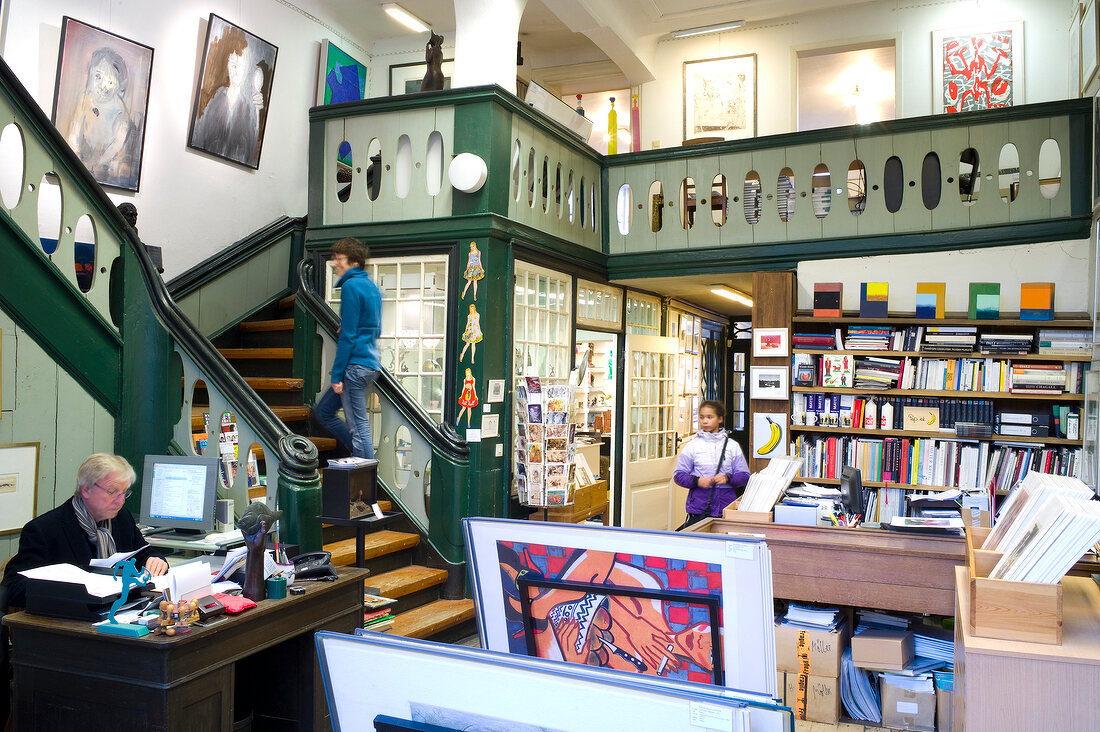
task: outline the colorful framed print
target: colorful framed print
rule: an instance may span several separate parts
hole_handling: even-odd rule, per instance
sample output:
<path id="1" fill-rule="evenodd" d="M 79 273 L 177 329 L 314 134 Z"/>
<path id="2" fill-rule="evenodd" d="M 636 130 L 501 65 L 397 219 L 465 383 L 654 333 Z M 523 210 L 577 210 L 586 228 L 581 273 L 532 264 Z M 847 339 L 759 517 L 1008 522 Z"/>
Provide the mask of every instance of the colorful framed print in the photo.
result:
<path id="1" fill-rule="evenodd" d="M 753 357 L 787 357 L 790 353 L 789 332 L 788 328 L 752 328 L 753 346 Z"/>
<path id="2" fill-rule="evenodd" d="M 97 182 L 104 186 L 133 191 L 139 190 L 154 49 L 66 16 L 63 20 L 53 102 L 52 121 Z"/>
<path id="3" fill-rule="evenodd" d="M 277 47 L 212 13 L 209 19 L 188 141 L 190 147 L 253 169 L 258 169 L 270 103 L 277 53 Z"/>
<path id="4" fill-rule="evenodd" d="M 346 53 L 330 41 L 326 39 L 321 42 L 316 104 L 323 105 L 362 100 L 366 97 L 366 89 L 369 72 L 367 67 Z"/>
<path id="5" fill-rule="evenodd" d="M 736 56 L 683 62 L 684 140 L 702 137 L 720 137 L 727 140 L 750 138 L 756 135 L 756 54 L 747 54 Z"/>
<path id="6" fill-rule="evenodd" d="M 933 31 L 933 112 L 939 114 L 1008 107 L 1025 103 L 1024 84 L 1024 45 L 1022 21 L 1009 21 L 956 29 Z"/>

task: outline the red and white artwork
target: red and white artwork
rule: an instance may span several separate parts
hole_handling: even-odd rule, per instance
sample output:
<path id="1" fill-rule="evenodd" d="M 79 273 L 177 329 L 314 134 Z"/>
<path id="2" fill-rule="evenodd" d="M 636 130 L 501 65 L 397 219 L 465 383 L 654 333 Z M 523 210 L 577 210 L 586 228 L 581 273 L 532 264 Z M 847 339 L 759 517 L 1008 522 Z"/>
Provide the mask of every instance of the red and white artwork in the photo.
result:
<path id="1" fill-rule="evenodd" d="M 951 113 L 1007 107 L 1023 102 L 1022 87 L 1023 66 L 1022 53 L 1022 23 L 1009 23 L 1001 27 L 967 31 L 937 31 L 934 35 L 933 53 L 936 63 L 935 78 L 939 80 L 936 111 Z"/>

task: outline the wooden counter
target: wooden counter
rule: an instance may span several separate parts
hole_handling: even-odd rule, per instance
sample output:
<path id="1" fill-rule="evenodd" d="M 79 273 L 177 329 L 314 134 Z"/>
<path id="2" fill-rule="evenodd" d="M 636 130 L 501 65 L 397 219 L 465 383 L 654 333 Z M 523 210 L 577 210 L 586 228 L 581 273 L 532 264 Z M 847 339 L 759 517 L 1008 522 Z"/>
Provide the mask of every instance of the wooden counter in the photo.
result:
<path id="1" fill-rule="evenodd" d="M 693 526 L 690 530 L 711 533 L 744 533 L 765 535 L 772 554 L 774 596 L 783 599 L 953 616 L 955 610 L 954 568 L 965 564 L 965 539 L 870 529 L 857 529 L 740 522 L 721 518 L 709 518 Z"/>
<path id="2" fill-rule="evenodd" d="M 1094 731 L 1100 727 L 1100 612 L 1100 587 L 1090 578 L 1068 576 L 1063 579 L 1063 632 L 1061 645 L 1000 640 L 971 636 L 967 622 L 956 622 L 954 718 L 956 730 L 970 732 L 1016 730 Z M 957 618 L 969 618 L 969 574 L 964 566 L 954 570 L 958 601 Z"/>

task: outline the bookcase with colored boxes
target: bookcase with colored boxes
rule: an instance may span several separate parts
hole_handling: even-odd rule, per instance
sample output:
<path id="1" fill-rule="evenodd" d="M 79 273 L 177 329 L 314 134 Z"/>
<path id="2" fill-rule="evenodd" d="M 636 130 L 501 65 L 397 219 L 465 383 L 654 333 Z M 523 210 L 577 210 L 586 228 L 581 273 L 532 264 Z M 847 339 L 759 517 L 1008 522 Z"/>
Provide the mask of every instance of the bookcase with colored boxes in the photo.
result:
<path id="1" fill-rule="evenodd" d="M 838 484 L 844 464 L 861 469 L 864 486 L 891 489 L 880 504 L 892 501 L 900 511 L 904 490 L 988 489 L 1003 494 L 1029 470 L 1079 477 L 1082 469 L 1081 426 L 1084 375 L 1092 353 L 1091 320 L 1084 316 L 1064 316 L 1045 321 L 1006 318 L 975 320 L 961 314 L 932 319 L 894 315 L 866 318 L 847 313 L 830 318 L 800 312 L 792 318 L 792 375 L 791 454 L 806 458 L 802 478 L 824 484 Z"/>

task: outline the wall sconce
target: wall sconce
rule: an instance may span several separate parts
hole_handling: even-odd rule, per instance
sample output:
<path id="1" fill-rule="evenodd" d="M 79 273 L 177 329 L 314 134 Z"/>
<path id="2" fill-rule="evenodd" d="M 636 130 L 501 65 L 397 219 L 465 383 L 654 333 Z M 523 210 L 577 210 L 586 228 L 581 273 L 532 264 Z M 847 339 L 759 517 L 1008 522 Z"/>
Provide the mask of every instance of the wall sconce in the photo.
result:
<path id="1" fill-rule="evenodd" d="M 481 189 L 487 178 L 487 166 L 484 160 L 475 154 L 466 152 L 457 155 L 452 159 L 448 172 L 448 179 L 454 188 L 465 193 L 473 193 Z"/>

